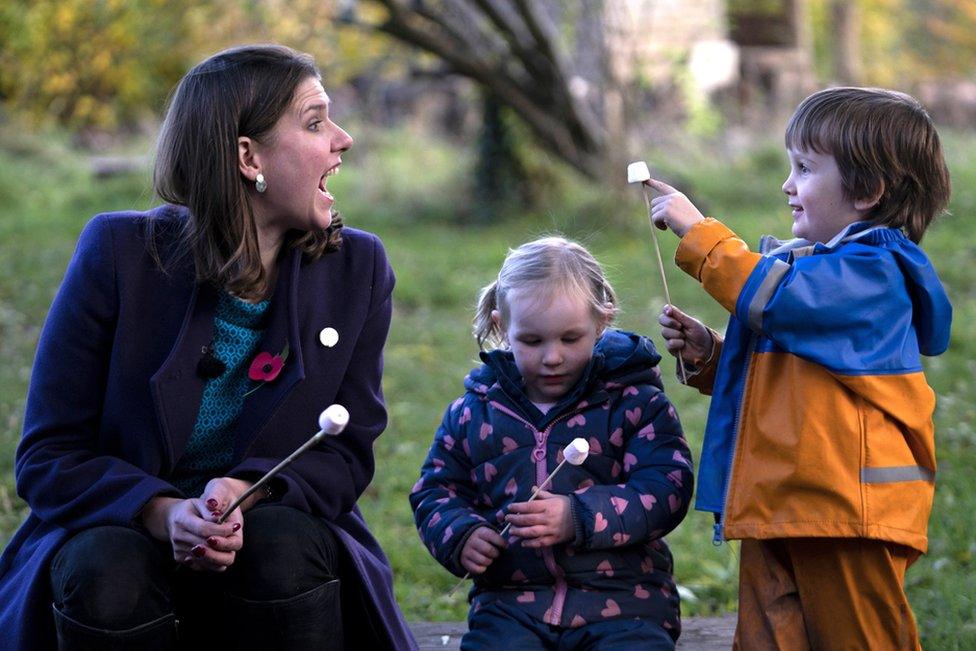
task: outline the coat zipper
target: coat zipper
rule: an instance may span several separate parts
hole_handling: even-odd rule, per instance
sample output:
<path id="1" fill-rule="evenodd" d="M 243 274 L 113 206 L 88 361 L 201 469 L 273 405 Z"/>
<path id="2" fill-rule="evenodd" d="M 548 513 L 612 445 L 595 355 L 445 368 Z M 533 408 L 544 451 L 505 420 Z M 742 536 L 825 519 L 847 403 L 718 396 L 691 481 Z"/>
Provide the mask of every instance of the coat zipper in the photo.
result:
<path id="1" fill-rule="evenodd" d="M 560 416 L 555 419 L 542 431 L 537 430 L 535 426 L 510 409 L 495 401 L 491 401 L 492 406 L 504 413 L 528 426 L 532 431 L 537 444 L 530 454 L 536 468 L 536 485 L 540 486 L 548 476 L 546 443 L 549 435 L 556 424 L 583 411 L 578 409 Z M 544 547 L 541 552 L 547 569 L 555 580 L 554 597 L 549 612 L 547 623 L 556 626 L 560 625 L 564 605 L 568 590 L 564 573 L 555 561 L 554 555 L 551 547 Z"/>
<path id="2" fill-rule="evenodd" d="M 758 336 L 750 331 L 750 337 L 747 345 L 740 397 L 733 421 L 733 435 L 727 465 L 728 470 L 725 485 L 721 511 L 718 515 L 717 520 L 713 527 L 713 545 L 719 546 L 725 541 L 723 531 L 729 494 L 732 483 L 733 466 L 736 448 L 739 441 L 739 432 L 741 424 L 741 418 L 744 407 L 746 387 L 748 380 L 754 351 L 758 342 Z"/>

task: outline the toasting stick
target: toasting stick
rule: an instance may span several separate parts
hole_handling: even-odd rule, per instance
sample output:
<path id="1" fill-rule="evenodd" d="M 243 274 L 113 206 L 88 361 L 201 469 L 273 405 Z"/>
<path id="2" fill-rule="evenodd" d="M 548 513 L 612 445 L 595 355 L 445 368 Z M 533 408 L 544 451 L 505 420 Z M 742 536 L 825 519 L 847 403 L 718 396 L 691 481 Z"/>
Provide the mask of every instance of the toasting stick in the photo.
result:
<path id="1" fill-rule="evenodd" d="M 639 183 L 641 188 L 651 228 L 653 242 L 666 299 L 668 305 L 673 305 L 671 299 L 658 239 L 655 227 L 651 218 L 651 207 L 647 187 L 644 181 L 650 180 L 651 176 L 646 161 L 636 161 L 628 165 L 628 184 Z M 687 383 L 687 379 L 683 361 L 679 352 L 678 361 L 678 369 L 683 383 Z"/>
<path id="2" fill-rule="evenodd" d="M 589 450 L 589 444 L 587 440 L 582 438 L 576 438 L 567 445 L 563 450 L 563 459 L 542 483 L 532 494 L 527 501 L 533 501 L 538 495 L 552 480 L 557 473 L 567 462 L 573 465 L 578 466 L 582 464 L 588 456 Z M 470 571 L 453 587 L 448 596 L 453 595 L 457 590 L 470 576 Z M 503 538 L 511 526 L 509 521 L 499 534 Z"/>
<path id="3" fill-rule="evenodd" d="M 349 414 L 344 406 L 337 404 L 333 404 L 321 413 L 318 420 L 320 430 L 262 477 L 243 493 L 227 508 L 217 522 L 222 524 L 235 509 L 239 507 L 249 496 L 262 487 L 302 454 L 319 443 L 327 436 L 335 436 L 341 433 L 349 422 Z"/>

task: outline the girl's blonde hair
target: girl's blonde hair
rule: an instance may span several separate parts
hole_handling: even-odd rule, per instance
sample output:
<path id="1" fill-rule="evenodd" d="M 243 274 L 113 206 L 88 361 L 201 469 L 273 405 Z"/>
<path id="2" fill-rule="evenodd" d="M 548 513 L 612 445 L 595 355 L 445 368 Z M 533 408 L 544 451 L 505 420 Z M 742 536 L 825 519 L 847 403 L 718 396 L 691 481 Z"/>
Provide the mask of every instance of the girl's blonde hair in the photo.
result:
<path id="1" fill-rule="evenodd" d="M 503 324 L 508 318 L 507 298 L 511 291 L 525 289 L 540 290 L 550 296 L 561 290 L 570 292 L 585 298 L 589 304 L 594 318 L 604 326 L 611 324 L 618 309 L 616 295 L 600 264 L 587 249 L 577 243 L 558 236 L 550 236 L 531 241 L 509 251 L 503 263 L 497 279 L 481 290 L 474 322 L 474 334 L 481 349 L 498 347 L 504 343 L 504 330 L 492 318 L 493 311 L 498 310 Z"/>

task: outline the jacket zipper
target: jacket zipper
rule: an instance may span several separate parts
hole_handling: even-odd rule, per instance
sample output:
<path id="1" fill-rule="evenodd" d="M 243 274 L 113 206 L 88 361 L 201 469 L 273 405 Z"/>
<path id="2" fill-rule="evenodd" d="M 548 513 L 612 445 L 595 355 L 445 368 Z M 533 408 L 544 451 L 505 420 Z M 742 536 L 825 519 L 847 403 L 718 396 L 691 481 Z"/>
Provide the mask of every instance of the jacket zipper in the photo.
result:
<path id="1" fill-rule="evenodd" d="M 560 416 L 554 420 L 541 432 L 532 424 L 513 411 L 495 401 L 491 401 L 493 407 L 528 426 L 532 431 L 537 444 L 530 454 L 535 463 L 536 471 L 536 485 L 540 487 L 548 476 L 546 443 L 549 435 L 556 424 L 581 412 L 583 410 L 576 410 Z M 564 573 L 555 561 L 554 555 L 551 547 L 544 547 L 541 552 L 547 569 L 555 580 L 554 597 L 549 612 L 547 623 L 556 626 L 560 625 L 564 605 L 568 590 Z"/>
<path id="2" fill-rule="evenodd" d="M 732 476 L 735 453 L 739 438 L 739 431 L 741 424 L 741 417 L 744 406 L 745 393 L 754 352 L 758 341 L 758 336 L 750 331 L 750 337 L 746 349 L 745 361 L 739 402 L 734 416 L 732 442 L 730 449 L 727 465 L 728 470 L 725 485 L 721 511 L 718 515 L 717 521 L 713 526 L 713 545 L 719 546 L 725 541 L 723 531 L 729 494 L 732 483 Z"/>

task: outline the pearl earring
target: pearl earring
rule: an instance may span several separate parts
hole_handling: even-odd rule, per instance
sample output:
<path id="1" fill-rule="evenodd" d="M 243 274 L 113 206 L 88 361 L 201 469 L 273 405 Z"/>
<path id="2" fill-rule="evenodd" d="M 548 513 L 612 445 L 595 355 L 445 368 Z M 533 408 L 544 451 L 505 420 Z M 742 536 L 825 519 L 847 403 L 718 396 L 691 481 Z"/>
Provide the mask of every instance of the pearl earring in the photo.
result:
<path id="1" fill-rule="evenodd" d="M 256 177 L 255 185 L 255 189 L 260 193 L 264 193 L 267 188 L 267 183 L 262 173 L 258 173 Z"/>

